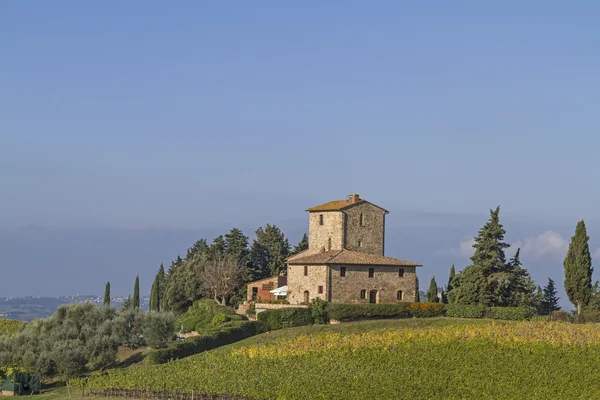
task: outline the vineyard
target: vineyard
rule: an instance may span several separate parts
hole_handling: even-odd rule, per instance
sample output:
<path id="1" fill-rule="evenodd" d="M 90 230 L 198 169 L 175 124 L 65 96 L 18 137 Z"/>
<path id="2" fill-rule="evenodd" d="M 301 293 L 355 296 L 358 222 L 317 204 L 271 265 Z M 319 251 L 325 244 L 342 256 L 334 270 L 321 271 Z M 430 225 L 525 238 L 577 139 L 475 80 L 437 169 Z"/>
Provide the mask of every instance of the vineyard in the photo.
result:
<path id="1" fill-rule="evenodd" d="M 19 330 L 25 324 L 24 322 L 15 320 L 0 318 L 0 334 L 11 335 L 12 335 L 16 334 Z"/>
<path id="2" fill-rule="evenodd" d="M 169 392 L 222 394 L 272 399 L 390 399 L 442 398 L 447 399 L 499 399 L 594 398 L 600 391 L 600 330 L 598 326 L 543 322 L 466 324 L 419 328 L 401 328 L 359 332 L 325 331 L 313 334 L 283 337 L 266 344 L 237 346 L 225 350 L 208 352 L 166 364 L 109 371 L 104 375 L 73 381 L 74 385 L 96 392 L 119 389 L 149 393 Z"/>

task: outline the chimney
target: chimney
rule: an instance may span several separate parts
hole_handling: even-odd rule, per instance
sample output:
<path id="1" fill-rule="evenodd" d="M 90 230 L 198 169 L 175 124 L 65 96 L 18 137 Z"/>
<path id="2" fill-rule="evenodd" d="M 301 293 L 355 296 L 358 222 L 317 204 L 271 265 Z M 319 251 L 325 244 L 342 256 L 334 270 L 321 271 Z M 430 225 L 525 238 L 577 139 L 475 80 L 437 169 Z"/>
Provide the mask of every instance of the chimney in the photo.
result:
<path id="1" fill-rule="evenodd" d="M 359 202 L 360 200 L 359 194 L 352 194 L 348 196 L 348 202 L 352 204 Z"/>

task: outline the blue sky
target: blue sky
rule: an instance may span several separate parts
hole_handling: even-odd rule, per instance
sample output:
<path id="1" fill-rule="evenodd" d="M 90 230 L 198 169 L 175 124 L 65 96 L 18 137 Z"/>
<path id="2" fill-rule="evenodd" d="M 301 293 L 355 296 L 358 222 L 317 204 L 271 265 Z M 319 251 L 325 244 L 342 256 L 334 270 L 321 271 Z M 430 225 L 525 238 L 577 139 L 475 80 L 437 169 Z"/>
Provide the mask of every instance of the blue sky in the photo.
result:
<path id="1" fill-rule="evenodd" d="M 471 237 L 484 222 L 488 208 L 501 204 L 504 216 L 519 223 L 512 241 L 521 243 L 550 231 L 567 240 L 578 219 L 586 218 L 591 231 L 600 221 L 596 210 L 600 194 L 597 161 L 600 91 L 600 25 L 600 4 L 588 0 L 570 4 L 558 1 L 502 2 L 296 2 L 179 2 L 168 6 L 163 2 L 5 2 L 0 3 L 0 181 L 1 187 L 0 230 L 9 232 L 31 224 L 61 230 L 106 230 L 223 231 L 235 226 L 253 227 L 270 222 L 302 228 L 305 208 L 355 192 L 395 213 L 411 215 L 411 227 L 419 226 L 418 215 L 442 214 L 455 217 Z M 454 237 L 441 237 L 434 243 L 420 243 L 413 257 L 419 259 L 458 250 L 464 234 L 456 232 Z M 428 267 L 438 274 L 454 261 L 449 253 Z M 408 229 L 401 218 L 391 219 L 390 229 Z M 437 225 L 423 216 L 423 224 L 434 233 Z M 393 255 L 402 256 L 406 250 L 399 241 Z M 559 255 L 552 265 L 560 272 Z"/>

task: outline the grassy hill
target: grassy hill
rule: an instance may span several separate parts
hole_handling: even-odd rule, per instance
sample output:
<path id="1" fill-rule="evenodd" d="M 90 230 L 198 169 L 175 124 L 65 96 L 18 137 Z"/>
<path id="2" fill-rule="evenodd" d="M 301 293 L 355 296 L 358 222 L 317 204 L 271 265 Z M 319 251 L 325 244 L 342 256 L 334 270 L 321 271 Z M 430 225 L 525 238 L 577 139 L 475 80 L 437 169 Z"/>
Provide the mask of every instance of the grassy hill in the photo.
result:
<path id="1" fill-rule="evenodd" d="M 293 328 L 264 334 L 215 350 L 163 365 L 136 367 L 110 371 L 108 375 L 89 378 L 88 389 L 129 388 L 152 391 L 189 391 L 220 394 L 232 394 L 271 399 L 428 399 L 433 398 L 456 399 L 498 399 L 594 398 L 600 391 L 600 329 L 594 325 L 577 325 L 564 323 L 532 322 L 501 323 L 484 320 L 433 318 L 377 321 L 369 321 L 347 324 Z"/>

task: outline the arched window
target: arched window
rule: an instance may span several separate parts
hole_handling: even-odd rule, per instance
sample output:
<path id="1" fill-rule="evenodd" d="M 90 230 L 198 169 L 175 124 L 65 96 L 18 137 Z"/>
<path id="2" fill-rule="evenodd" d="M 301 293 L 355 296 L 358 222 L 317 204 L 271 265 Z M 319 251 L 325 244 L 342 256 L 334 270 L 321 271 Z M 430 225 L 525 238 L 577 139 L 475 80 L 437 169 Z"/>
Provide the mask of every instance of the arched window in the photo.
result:
<path id="1" fill-rule="evenodd" d="M 362 212 L 360 215 L 360 226 L 364 226 L 364 218 Z"/>
<path id="2" fill-rule="evenodd" d="M 305 304 L 309 304 L 310 302 L 310 298 L 309 291 L 304 291 L 304 302 Z"/>
<path id="3" fill-rule="evenodd" d="M 397 293 L 397 300 L 403 300 L 403 293 L 400 289 Z"/>
<path id="4" fill-rule="evenodd" d="M 328 240 L 328 250 L 331 250 L 332 248 L 332 240 L 330 237 Z"/>
<path id="5" fill-rule="evenodd" d="M 366 299 L 366 291 L 364 288 L 362 291 L 361 289 L 360 295 L 360 299 Z"/>

